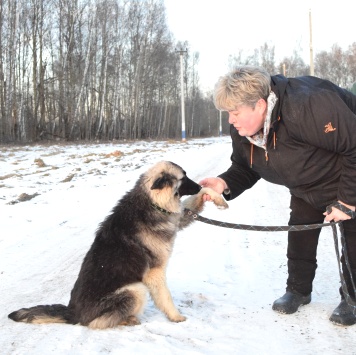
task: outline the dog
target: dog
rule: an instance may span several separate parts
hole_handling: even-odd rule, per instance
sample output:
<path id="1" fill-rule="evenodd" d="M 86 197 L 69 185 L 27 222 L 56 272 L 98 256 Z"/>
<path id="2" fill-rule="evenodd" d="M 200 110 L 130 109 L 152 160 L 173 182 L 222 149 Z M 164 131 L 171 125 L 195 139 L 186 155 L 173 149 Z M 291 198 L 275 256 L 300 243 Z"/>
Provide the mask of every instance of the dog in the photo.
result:
<path id="1" fill-rule="evenodd" d="M 171 322 L 181 322 L 185 320 L 174 305 L 170 292 L 166 284 L 166 269 L 177 232 L 191 224 L 194 219 L 183 212 L 185 207 L 196 213 L 202 212 L 204 205 L 204 194 L 208 194 L 215 205 L 221 208 L 229 207 L 222 196 L 211 189 L 202 187 L 187 177 L 186 172 L 175 163 L 163 161 L 156 164 L 140 176 L 133 188 L 121 198 L 111 212 L 98 227 L 94 240 L 82 263 L 78 277 L 72 290 L 68 306 L 59 304 L 47 305 L 40 305 L 15 311 L 7 316 L 14 321 L 37 324 L 46 323 L 56 323 L 79 324 L 94 329 L 112 328 L 121 325 L 140 325 L 138 317 L 143 311 L 147 298 L 148 291 L 156 306 Z M 190 195 L 182 202 L 180 197 Z"/>

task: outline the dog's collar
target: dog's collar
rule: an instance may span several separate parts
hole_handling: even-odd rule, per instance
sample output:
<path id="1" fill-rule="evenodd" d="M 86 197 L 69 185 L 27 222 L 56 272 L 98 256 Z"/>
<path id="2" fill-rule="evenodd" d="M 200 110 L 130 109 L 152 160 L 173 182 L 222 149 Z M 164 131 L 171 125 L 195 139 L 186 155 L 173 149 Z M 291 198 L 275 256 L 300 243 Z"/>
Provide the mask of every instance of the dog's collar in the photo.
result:
<path id="1" fill-rule="evenodd" d="M 151 206 L 157 210 L 161 212 L 169 215 L 174 214 L 174 212 L 169 211 L 165 209 L 164 209 L 157 205 L 152 202 L 151 201 Z"/>

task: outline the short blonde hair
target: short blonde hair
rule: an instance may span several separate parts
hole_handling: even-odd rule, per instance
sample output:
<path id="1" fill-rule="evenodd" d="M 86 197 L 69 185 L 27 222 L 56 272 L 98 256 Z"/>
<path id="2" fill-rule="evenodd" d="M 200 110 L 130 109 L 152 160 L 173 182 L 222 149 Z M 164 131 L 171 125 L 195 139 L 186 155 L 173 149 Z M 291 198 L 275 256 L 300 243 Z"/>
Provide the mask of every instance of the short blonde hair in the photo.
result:
<path id="1" fill-rule="evenodd" d="M 236 68 L 224 76 L 220 77 L 215 87 L 213 96 L 215 105 L 218 110 L 227 111 L 232 111 L 243 105 L 254 108 L 257 102 L 260 98 L 267 100 L 268 97 L 271 90 L 271 76 L 263 68 L 248 66 L 242 66 Z"/>

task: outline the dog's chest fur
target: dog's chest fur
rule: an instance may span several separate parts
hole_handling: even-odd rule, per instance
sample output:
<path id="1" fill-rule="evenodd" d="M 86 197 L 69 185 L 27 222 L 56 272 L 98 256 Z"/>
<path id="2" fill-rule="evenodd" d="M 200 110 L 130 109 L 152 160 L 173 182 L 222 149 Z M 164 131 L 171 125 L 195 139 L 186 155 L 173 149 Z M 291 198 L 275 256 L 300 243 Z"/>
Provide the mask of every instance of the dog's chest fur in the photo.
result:
<path id="1" fill-rule="evenodd" d="M 157 224 L 153 229 L 141 231 L 140 236 L 141 243 L 151 252 L 154 257 L 156 265 L 150 265 L 153 266 L 159 266 L 167 263 L 169 258 L 171 255 L 178 228 L 179 215 L 175 216 L 167 216 L 167 219 L 163 222 Z"/>

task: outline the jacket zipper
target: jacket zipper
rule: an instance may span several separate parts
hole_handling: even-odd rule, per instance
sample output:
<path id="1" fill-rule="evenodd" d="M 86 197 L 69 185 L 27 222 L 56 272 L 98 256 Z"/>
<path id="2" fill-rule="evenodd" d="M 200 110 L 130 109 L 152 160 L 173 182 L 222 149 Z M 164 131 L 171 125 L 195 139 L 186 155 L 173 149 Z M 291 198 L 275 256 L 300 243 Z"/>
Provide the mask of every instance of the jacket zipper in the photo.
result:
<path id="1" fill-rule="evenodd" d="M 251 143 L 250 148 L 250 166 L 251 170 L 253 166 L 253 157 L 254 145 L 255 144 Z M 277 133 L 273 132 L 273 148 L 275 151 L 276 147 L 276 134 Z M 267 147 L 265 150 L 265 157 L 266 165 L 268 165 L 269 158 L 268 153 Z"/>

